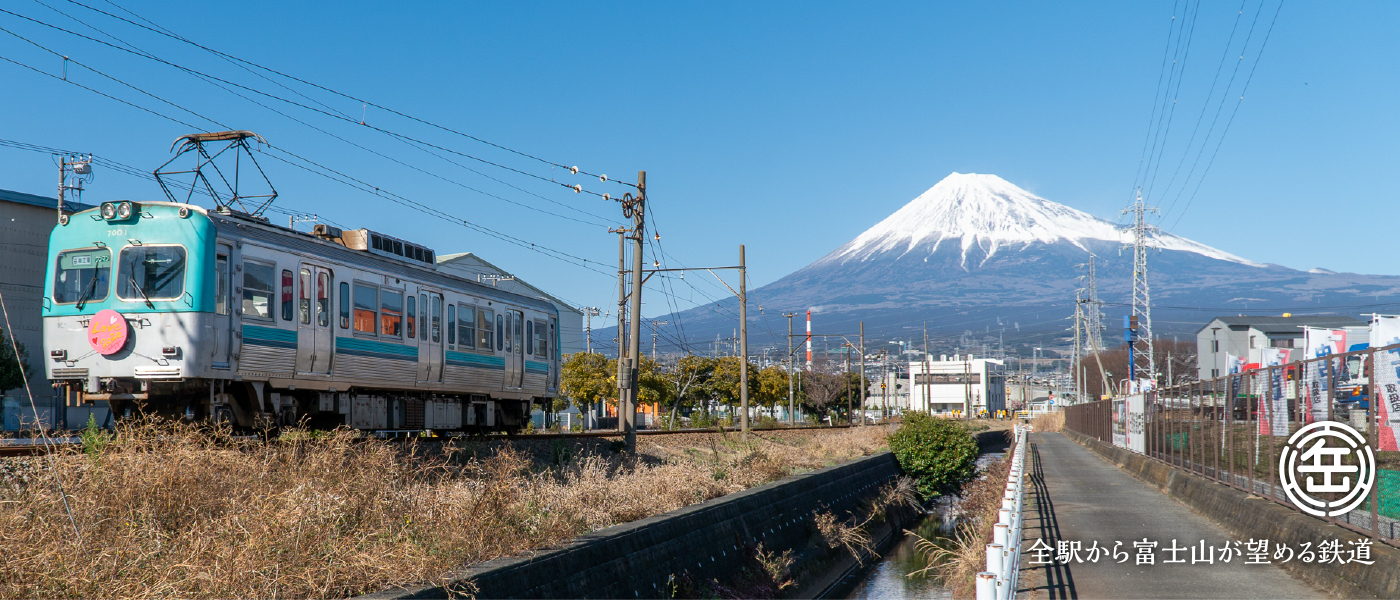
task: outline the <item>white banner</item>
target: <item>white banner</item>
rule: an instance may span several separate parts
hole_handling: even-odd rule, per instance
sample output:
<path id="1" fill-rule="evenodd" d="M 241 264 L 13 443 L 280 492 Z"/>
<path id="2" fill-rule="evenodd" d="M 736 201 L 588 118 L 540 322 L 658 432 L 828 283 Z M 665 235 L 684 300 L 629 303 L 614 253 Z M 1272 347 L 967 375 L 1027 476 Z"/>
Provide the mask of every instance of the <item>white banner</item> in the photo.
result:
<path id="1" fill-rule="evenodd" d="M 1375 379 L 1371 396 L 1372 406 L 1377 412 L 1380 427 L 1379 450 L 1397 451 L 1397 434 L 1400 434 L 1400 349 L 1374 353 L 1376 364 L 1372 366 Z M 1400 317 L 1377 315 L 1371 324 L 1370 332 L 1371 348 L 1377 348 L 1400 344 Z"/>
<path id="2" fill-rule="evenodd" d="M 1332 399 L 1328 397 L 1329 382 L 1328 361 L 1319 361 L 1308 364 L 1304 377 L 1306 406 L 1310 408 L 1307 413 L 1311 422 L 1325 420 L 1328 412 L 1328 406 Z M 1336 354 L 1344 353 L 1347 348 L 1347 330 L 1338 329 L 1304 328 L 1304 360 L 1324 358 Z"/>
<path id="3" fill-rule="evenodd" d="M 1145 398 L 1143 394 L 1136 394 L 1123 399 L 1114 401 L 1113 426 L 1113 441 L 1116 446 L 1126 448 L 1138 453 L 1145 453 L 1146 423 Z"/>

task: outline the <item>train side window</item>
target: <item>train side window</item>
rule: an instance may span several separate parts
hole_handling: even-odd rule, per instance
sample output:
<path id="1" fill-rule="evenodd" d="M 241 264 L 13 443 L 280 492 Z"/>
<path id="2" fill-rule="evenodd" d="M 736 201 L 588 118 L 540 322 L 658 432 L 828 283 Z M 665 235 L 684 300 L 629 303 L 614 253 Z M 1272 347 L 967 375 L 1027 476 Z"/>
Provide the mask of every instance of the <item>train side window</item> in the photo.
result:
<path id="1" fill-rule="evenodd" d="M 457 324 L 459 341 L 460 348 L 471 348 L 475 346 L 476 334 L 476 323 L 475 308 L 467 305 L 463 305 L 459 307 Z"/>
<path id="2" fill-rule="evenodd" d="M 441 342 L 441 336 L 442 299 L 441 295 L 433 295 L 431 300 L 432 304 L 431 319 L 431 338 L 432 342 Z"/>
<path id="3" fill-rule="evenodd" d="M 534 330 L 536 339 L 535 344 L 535 355 L 546 359 L 549 357 L 548 350 L 549 345 L 547 331 L 544 321 L 535 321 Z"/>
<path id="4" fill-rule="evenodd" d="M 427 294 L 419 294 L 419 303 L 422 313 L 419 329 L 421 340 L 428 341 L 428 329 L 427 325 L 428 319 L 428 313 L 430 308 Z"/>
<path id="5" fill-rule="evenodd" d="M 534 355 L 534 330 L 533 321 L 526 321 L 525 326 L 525 331 L 524 342 L 525 346 L 523 352 L 527 355 Z"/>
<path id="6" fill-rule="evenodd" d="M 301 324 L 311 324 L 311 273 L 309 269 L 302 268 L 299 272 L 300 278 L 298 306 Z"/>
<path id="7" fill-rule="evenodd" d="M 229 308 L 227 284 L 229 265 L 228 255 L 218 254 L 216 257 L 216 276 L 217 280 L 216 287 L 216 314 L 221 316 L 229 314 Z"/>
<path id="8" fill-rule="evenodd" d="M 281 277 L 281 297 L 282 319 L 290 323 L 294 318 L 294 278 L 291 270 L 283 270 Z"/>
<path id="9" fill-rule="evenodd" d="M 504 314 L 496 316 L 496 350 L 501 351 L 506 350 L 505 323 Z"/>
<path id="10" fill-rule="evenodd" d="M 243 286 L 242 311 L 245 318 L 250 317 L 268 319 L 272 319 L 274 315 L 271 311 L 274 294 L 274 278 L 275 268 L 271 265 L 245 260 L 243 272 Z"/>
<path id="11" fill-rule="evenodd" d="M 340 282 L 340 329 L 348 329 L 350 326 L 350 308 L 351 304 L 350 299 L 349 282 Z"/>
<path id="12" fill-rule="evenodd" d="M 330 320 L 330 307 L 329 300 L 332 287 L 331 277 L 329 273 L 325 272 L 320 272 L 316 275 L 318 277 L 316 294 L 317 314 L 317 325 L 323 327 L 328 327 Z"/>
<path id="13" fill-rule="evenodd" d="M 491 350 L 493 347 L 492 340 L 494 311 L 488 309 L 483 308 L 478 309 L 477 346 L 478 350 Z"/>
<path id="14" fill-rule="evenodd" d="M 388 337 L 402 337 L 402 310 L 403 294 L 397 290 L 383 289 L 380 293 L 380 335 Z"/>
<path id="15" fill-rule="evenodd" d="M 354 296 L 353 300 L 354 312 L 354 331 L 360 333 L 375 334 L 377 330 L 377 324 L 378 288 L 373 286 L 356 282 L 354 286 Z"/>
<path id="16" fill-rule="evenodd" d="M 406 300 L 406 337 L 411 340 L 417 337 L 416 330 L 417 323 L 416 306 L 417 297 L 412 294 L 408 294 Z"/>
<path id="17" fill-rule="evenodd" d="M 511 319 L 513 322 L 514 346 L 518 349 L 523 346 L 522 333 L 522 326 L 523 316 L 521 312 L 517 311 L 510 311 Z M 508 350 L 510 346 L 508 341 Z"/>
<path id="18" fill-rule="evenodd" d="M 448 303 L 447 307 L 446 324 L 448 342 L 449 346 L 456 344 L 456 329 L 455 325 L 456 317 L 456 309 L 455 304 Z"/>

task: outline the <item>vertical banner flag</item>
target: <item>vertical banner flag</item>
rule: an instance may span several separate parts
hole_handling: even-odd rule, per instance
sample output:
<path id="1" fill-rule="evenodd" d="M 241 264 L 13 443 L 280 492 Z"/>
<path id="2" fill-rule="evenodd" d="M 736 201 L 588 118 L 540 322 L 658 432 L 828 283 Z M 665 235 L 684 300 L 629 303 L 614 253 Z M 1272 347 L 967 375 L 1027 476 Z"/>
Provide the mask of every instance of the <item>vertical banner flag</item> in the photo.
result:
<path id="1" fill-rule="evenodd" d="M 1283 385 L 1284 375 L 1283 366 L 1289 362 L 1290 350 L 1281 348 L 1264 348 L 1261 353 L 1261 368 L 1267 369 L 1268 403 L 1261 406 L 1260 433 L 1278 436 L 1288 436 L 1288 418 L 1287 399 Z"/>
<path id="2" fill-rule="evenodd" d="M 1326 397 L 1329 386 L 1328 361 L 1316 361 L 1308 365 L 1305 380 L 1310 422 L 1325 420 L 1328 412 L 1328 405 L 1333 399 Z M 1338 329 L 1305 328 L 1304 334 L 1305 342 L 1304 360 L 1319 359 L 1345 352 L 1347 347 L 1346 330 Z"/>
<path id="3" fill-rule="evenodd" d="M 1375 352 L 1373 370 L 1375 376 L 1371 405 L 1377 410 L 1379 429 L 1379 451 L 1397 451 L 1397 435 L 1400 431 L 1400 348 Z M 1379 348 L 1400 344 L 1400 317 L 1377 315 L 1372 322 L 1370 332 L 1371 348 Z"/>

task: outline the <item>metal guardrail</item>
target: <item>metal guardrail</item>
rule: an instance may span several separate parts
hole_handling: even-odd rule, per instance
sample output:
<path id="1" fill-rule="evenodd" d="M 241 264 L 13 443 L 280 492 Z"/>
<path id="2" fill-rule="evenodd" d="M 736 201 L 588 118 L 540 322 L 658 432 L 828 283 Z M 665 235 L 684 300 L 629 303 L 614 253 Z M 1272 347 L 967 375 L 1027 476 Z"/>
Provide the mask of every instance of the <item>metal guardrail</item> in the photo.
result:
<path id="1" fill-rule="evenodd" d="M 986 546 L 986 570 L 977 574 L 976 591 L 976 600 L 1009 600 L 1015 596 L 1018 580 L 1021 545 L 1025 481 L 1024 472 L 1028 426 L 1016 426 L 1015 431 L 1015 442 L 1011 450 L 1011 464 L 998 521 L 993 527 L 993 543 Z"/>

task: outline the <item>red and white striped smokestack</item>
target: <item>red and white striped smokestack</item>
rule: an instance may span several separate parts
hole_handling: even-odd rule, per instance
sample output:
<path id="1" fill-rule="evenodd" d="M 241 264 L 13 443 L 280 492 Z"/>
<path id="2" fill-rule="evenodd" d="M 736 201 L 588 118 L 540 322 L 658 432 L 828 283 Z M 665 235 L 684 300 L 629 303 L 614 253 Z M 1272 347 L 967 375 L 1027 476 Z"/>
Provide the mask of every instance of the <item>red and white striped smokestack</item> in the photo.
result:
<path id="1" fill-rule="evenodd" d="M 812 347 L 811 324 L 811 311 L 810 309 L 806 311 L 806 362 L 808 370 L 810 370 L 812 365 Z"/>

